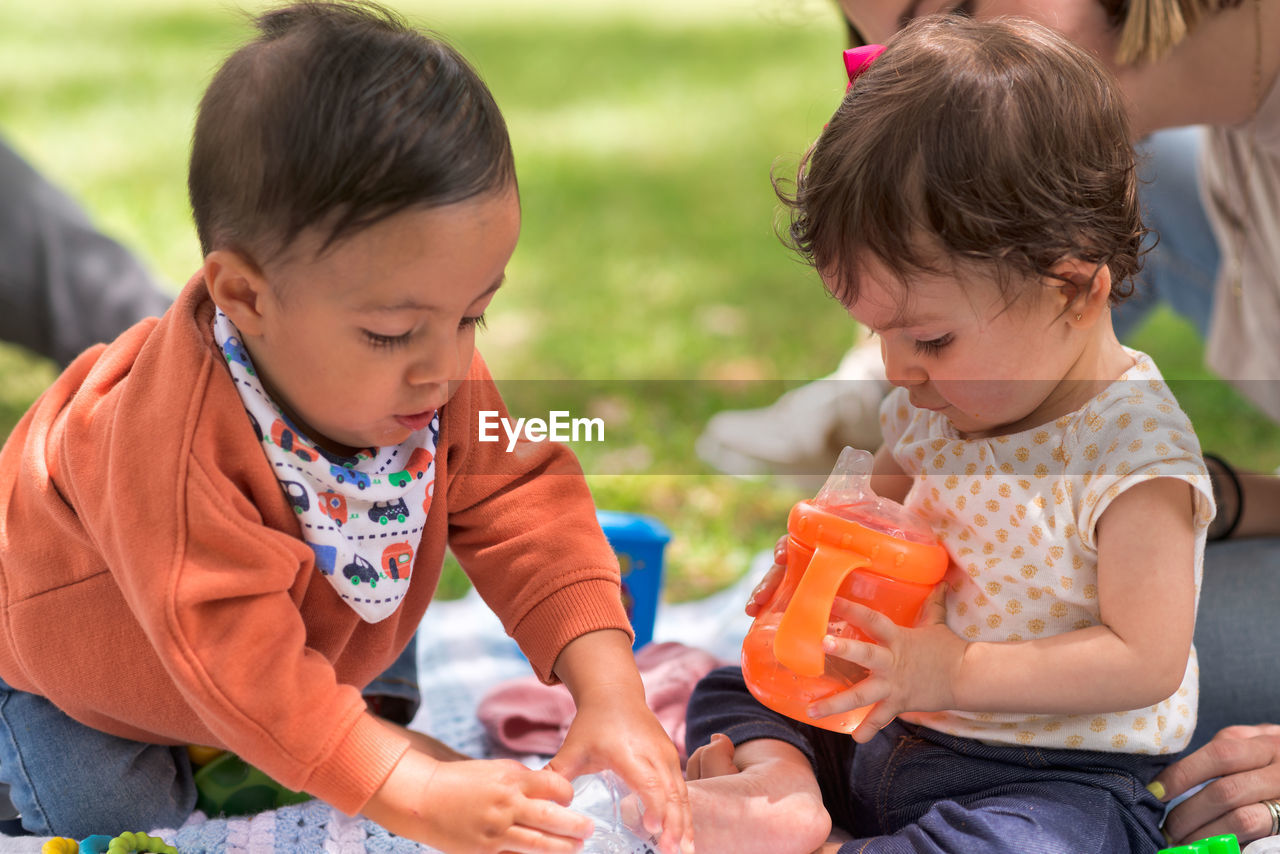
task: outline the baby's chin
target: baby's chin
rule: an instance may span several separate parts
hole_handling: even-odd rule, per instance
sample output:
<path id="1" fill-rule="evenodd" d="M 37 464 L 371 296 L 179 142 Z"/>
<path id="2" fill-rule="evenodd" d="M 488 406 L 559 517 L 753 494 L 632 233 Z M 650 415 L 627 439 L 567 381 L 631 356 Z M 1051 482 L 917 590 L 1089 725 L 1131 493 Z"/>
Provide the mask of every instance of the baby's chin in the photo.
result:
<path id="1" fill-rule="evenodd" d="M 408 430 L 396 424 L 376 431 L 355 431 L 335 430 L 327 431 L 322 435 L 312 437 L 317 444 L 329 453 L 345 457 L 356 457 L 360 451 L 392 445 L 397 445 L 406 440 L 410 434 Z"/>

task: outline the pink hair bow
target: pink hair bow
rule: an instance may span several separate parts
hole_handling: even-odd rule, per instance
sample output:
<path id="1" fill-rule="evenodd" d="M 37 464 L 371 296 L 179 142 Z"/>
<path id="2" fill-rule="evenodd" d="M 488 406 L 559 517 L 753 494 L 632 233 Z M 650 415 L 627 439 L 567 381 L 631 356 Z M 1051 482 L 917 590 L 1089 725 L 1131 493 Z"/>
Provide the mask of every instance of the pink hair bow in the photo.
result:
<path id="1" fill-rule="evenodd" d="M 858 77 L 862 75 L 881 54 L 885 49 L 885 45 L 873 44 L 845 50 L 842 54 L 849 81 L 846 91 L 851 88 Z"/>

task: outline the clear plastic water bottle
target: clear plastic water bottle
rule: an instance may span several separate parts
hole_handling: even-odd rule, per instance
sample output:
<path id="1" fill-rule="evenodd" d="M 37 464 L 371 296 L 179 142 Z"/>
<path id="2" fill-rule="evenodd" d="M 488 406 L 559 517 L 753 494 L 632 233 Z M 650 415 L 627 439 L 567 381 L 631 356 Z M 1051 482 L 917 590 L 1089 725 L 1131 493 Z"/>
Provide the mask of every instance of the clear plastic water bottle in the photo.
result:
<path id="1" fill-rule="evenodd" d="M 570 809 L 592 818 L 595 826 L 594 834 L 587 839 L 581 854 L 657 854 L 657 841 L 644 830 L 641 821 L 643 806 L 613 772 L 607 770 L 594 774 L 583 775 L 573 780 L 574 796 Z"/>

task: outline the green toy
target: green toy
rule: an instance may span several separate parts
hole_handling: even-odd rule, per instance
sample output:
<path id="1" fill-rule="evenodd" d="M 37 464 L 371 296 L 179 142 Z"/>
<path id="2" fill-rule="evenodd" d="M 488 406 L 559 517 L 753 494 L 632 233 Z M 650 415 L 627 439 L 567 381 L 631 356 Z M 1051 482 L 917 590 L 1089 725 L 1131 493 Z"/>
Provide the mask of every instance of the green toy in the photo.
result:
<path id="1" fill-rule="evenodd" d="M 142 832 L 127 832 L 113 838 L 105 835 L 92 835 L 79 842 L 65 837 L 55 837 L 45 842 L 41 850 L 42 854 L 140 854 L 179 854 L 179 850 L 159 837 L 154 837 Z"/>
<path id="2" fill-rule="evenodd" d="M 1163 849 L 1156 854 L 1240 854 L 1241 850 L 1236 835 L 1229 834 L 1203 839 L 1188 845 Z"/>
<path id="3" fill-rule="evenodd" d="M 202 767 L 194 776 L 198 794 L 196 807 L 210 817 L 221 815 L 233 816 L 258 813 L 311 800 L 310 795 L 288 789 L 275 781 L 258 769 L 249 765 L 233 753 L 225 752 Z"/>

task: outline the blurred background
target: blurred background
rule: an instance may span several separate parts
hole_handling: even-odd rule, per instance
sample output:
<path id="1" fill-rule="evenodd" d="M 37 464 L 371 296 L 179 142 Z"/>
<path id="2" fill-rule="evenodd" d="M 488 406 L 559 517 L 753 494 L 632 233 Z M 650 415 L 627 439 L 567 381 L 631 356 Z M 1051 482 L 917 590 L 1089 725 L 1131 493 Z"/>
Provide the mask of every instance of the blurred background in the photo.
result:
<path id="1" fill-rule="evenodd" d="M 722 409 L 767 405 L 784 391 L 829 373 L 857 334 L 849 318 L 776 238 L 777 205 L 769 174 L 788 175 L 843 94 L 843 30 L 832 2 L 817 0 L 390 0 L 389 5 L 417 24 L 439 31 L 478 67 L 505 112 L 515 147 L 524 214 L 523 236 L 479 344 L 516 416 L 545 417 L 551 407 L 605 421 L 606 441 L 575 444 L 600 507 L 653 514 L 672 530 L 665 595 L 672 601 L 700 597 L 739 578 L 754 553 L 772 546 L 800 489 L 781 483 L 720 475 L 698 460 L 692 446 L 708 417 Z M 213 69 L 249 33 L 246 16 L 270 4 L 196 0 L 5 0 L 0 5 L 0 132 L 29 160 L 83 203 L 101 228 L 142 255 L 175 293 L 201 262 L 185 195 L 186 160 L 194 110 Z M 1202 367 L 1201 344 L 1190 326 L 1161 310 L 1131 343 L 1153 355 L 1196 425 L 1203 445 L 1241 465 L 1269 471 L 1280 465 L 1280 431 Z M 0 345 L 0 435 L 4 435 L 57 372 L 52 364 Z M 444 594 L 460 595 L 466 580 L 453 571 Z"/>

